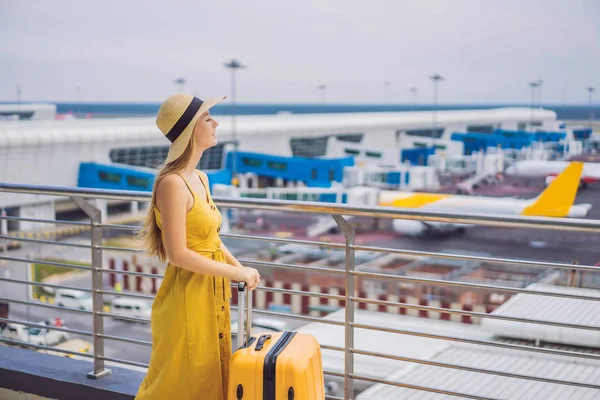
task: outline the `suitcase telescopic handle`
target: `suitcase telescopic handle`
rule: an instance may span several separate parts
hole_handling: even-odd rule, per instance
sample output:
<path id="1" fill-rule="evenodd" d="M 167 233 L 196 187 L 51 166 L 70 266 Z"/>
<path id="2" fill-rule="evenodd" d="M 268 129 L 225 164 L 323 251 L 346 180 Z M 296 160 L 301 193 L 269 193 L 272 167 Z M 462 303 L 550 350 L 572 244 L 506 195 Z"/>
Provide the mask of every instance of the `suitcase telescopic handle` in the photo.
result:
<path id="1" fill-rule="evenodd" d="M 237 347 L 241 348 L 247 343 L 251 336 L 252 320 L 252 297 L 250 292 L 247 288 L 245 282 L 238 282 L 238 315 L 237 338 Z M 247 314 L 245 309 L 247 306 Z"/>

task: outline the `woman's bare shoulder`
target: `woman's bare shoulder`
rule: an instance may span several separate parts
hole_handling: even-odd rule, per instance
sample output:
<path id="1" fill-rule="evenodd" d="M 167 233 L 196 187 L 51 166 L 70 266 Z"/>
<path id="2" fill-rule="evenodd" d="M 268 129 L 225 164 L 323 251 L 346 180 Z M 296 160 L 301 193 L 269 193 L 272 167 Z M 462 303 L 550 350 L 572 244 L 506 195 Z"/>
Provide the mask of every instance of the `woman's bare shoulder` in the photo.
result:
<path id="1" fill-rule="evenodd" d="M 160 193 L 168 193 L 174 190 L 176 191 L 186 189 L 186 185 L 182 178 L 178 175 L 173 173 L 174 174 L 168 174 L 161 178 L 156 187 L 157 195 Z"/>
<path id="2" fill-rule="evenodd" d="M 186 204 L 188 198 L 187 194 L 188 190 L 184 181 L 178 174 L 170 174 L 165 176 L 159 181 L 155 190 L 156 201 L 159 207 L 164 204 L 175 205 L 178 203 Z"/>

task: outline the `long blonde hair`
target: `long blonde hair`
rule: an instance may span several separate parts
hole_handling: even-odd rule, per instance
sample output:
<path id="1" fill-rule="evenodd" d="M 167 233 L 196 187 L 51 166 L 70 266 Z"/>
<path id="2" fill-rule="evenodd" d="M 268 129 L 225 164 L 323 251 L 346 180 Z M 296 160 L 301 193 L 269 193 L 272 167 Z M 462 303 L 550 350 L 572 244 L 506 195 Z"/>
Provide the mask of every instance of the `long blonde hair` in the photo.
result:
<path id="1" fill-rule="evenodd" d="M 162 233 L 158 226 L 155 213 L 156 201 L 156 189 L 161 179 L 170 174 L 178 174 L 185 170 L 193 156 L 195 147 L 193 137 L 189 142 L 181 156 L 168 164 L 163 164 L 160 168 L 155 178 L 153 186 L 151 200 L 144 223 L 137 234 L 137 238 L 143 242 L 143 246 L 149 256 L 156 257 L 162 262 L 166 261 L 167 257 L 163 242 Z"/>

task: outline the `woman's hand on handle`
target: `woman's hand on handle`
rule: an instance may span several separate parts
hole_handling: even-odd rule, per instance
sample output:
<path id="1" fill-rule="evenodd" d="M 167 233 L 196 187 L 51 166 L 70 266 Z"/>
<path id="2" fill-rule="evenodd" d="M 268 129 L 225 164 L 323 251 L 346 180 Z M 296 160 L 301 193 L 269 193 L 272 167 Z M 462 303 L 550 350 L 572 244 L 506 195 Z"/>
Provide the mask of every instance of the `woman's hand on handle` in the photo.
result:
<path id="1" fill-rule="evenodd" d="M 247 267 L 240 268 L 237 280 L 241 282 L 245 282 L 248 290 L 254 290 L 257 286 L 259 282 L 261 277 L 259 273 L 256 269 Z"/>

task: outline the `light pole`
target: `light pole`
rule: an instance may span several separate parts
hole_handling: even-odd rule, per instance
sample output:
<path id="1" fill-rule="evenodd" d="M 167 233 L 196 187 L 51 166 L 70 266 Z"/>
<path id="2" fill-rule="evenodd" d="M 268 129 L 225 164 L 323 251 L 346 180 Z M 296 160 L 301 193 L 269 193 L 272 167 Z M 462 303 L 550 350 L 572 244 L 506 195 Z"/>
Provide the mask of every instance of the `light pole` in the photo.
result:
<path id="1" fill-rule="evenodd" d="M 21 86 L 22 85 L 18 84 L 16 86 L 17 104 L 20 105 L 21 101 Z"/>
<path id="2" fill-rule="evenodd" d="M 188 81 L 184 78 L 179 78 L 175 80 L 174 79 L 173 83 L 179 86 L 179 91 L 182 92 L 184 91 L 185 85 L 187 82 Z"/>
<path id="3" fill-rule="evenodd" d="M 75 86 L 76 96 L 76 102 L 77 104 L 75 108 L 75 112 L 76 114 L 80 111 L 80 107 L 81 97 L 80 95 L 81 89 L 79 85 L 77 85 Z"/>
<path id="4" fill-rule="evenodd" d="M 231 83 L 232 105 L 232 132 L 234 143 L 234 147 L 232 165 L 232 183 L 237 186 L 237 172 L 236 163 L 238 142 L 237 138 L 236 119 L 236 69 L 244 69 L 247 67 L 240 62 L 234 59 L 231 60 L 231 61 L 224 63 L 224 66 L 231 69 Z"/>
<path id="5" fill-rule="evenodd" d="M 446 80 L 441 75 L 436 73 L 436 74 L 431 75 L 430 78 L 433 82 L 434 90 L 433 94 L 434 100 L 433 121 L 433 126 L 432 130 L 435 135 L 437 120 L 436 122 L 437 112 L 437 108 L 438 86 L 438 82 Z"/>
<path id="6" fill-rule="evenodd" d="M 325 84 L 321 84 L 317 86 L 317 88 L 320 92 L 320 101 L 322 105 L 325 104 L 325 92 L 327 87 Z"/>
<path id="7" fill-rule="evenodd" d="M 562 90 L 562 98 L 561 115 L 561 119 L 564 119 L 566 102 L 566 91 L 564 87 Z"/>
<path id="8" fill-rule="evenodd" d="M 542 108 L 542 86 L 544 82 L 544 81 L 540 79 L 539 78 L 537 82 L 539 89 L 539 108 Z"/>
<path id="9" fill-rule="evenodd" d="M 593 127 L 592 126 L 592 120 L 596 119 L 595 118 L 594 111 L 592 103 L 592 96 L 595 89 L 594 87 L 588 87 L 587 90 L 589 94 L 589 128 Z"/>
<path id="10" fill-rule="evenodd" d="M 531 114 L 530 121 L 531 127 L 533 124 L 534 117 L 535 97 L 535 88 L 539 85 L 539 81 L 534 81 L 536 82 L 530 82 L 531 92 Z"/>
<path id="11" fill-rule="evenodd" d="M 416 101 L 417 91 L 417 87 L 410 87 L 409 89 L 411 96 L 411 101 L 413 110 L 414 109 L 416 109 Z"/>
<path id="12" fill-rule="evenodd" d="M 384 103 L 389 103 L 390 97 L 389 99 L 389 94 L 391 82 L 386 80 L 386 81 L 383 82 L 384 88 Z"/>

